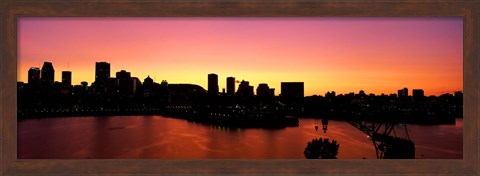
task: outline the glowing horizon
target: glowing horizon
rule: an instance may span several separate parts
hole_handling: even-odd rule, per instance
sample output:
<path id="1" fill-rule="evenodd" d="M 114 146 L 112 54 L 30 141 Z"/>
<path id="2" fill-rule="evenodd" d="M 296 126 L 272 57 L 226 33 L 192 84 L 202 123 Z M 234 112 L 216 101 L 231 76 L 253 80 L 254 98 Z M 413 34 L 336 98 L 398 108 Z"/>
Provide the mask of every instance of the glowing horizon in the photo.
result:
<path id="1" fill-rule="evenodd" d="M 27 82 L 27 74 L 30 67 L 42 67 L 44 61 L 52 62 L 55 69 L 55 81 L 61 81 L 61 71 L 72 70 L 72 84 L 77 85 L 82 81 L 93 82 L 95 75 L 95 63 L 104 61 L 111 64 L 111 77 L 115 77 L 115 73 L 124 69 L 142 81 L 149 75 L 156 83 L 166 79 L 169 84 L 182 83 L 198 84 L 207 90 L 207 74 L 216 73 L 219 78 L 219 89 L 226 88 L 226 78 L 231 76 L 239 80 L 249 81 L 255 90 L 260 83 L 267 83 L 279 95 L 281 82 L 305 82 L 305 96 L 322 95 L 329 91 L 335 91 L 338 95 L 363 90 L 367 93 L 383 94 L 397 93 L 397 90 L 407 87 L 410 95 L 412 89 L 423 89 L 426 96 L 463 91 L 463 19 L 459 17 L 399 18 L 357 17 L 353 18 L 335 17 L 263 18 L 217 17 L 201 18 L 195 17 L 124 18 L 20 17 L 18 21 L 18 81 Z"/>

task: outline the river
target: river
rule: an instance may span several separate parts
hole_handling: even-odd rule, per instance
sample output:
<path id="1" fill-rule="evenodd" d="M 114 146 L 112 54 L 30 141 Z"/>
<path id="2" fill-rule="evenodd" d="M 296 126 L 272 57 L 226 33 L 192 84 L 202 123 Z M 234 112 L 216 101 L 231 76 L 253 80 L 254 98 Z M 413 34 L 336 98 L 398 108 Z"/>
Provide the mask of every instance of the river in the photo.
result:
<path id="1" fill-rule="evenodd" d="M 372 159 L 377 158 L 374 145 L 368 136 L 353 126 L 344 121 L 329 120 L 326 132 L 322 131 L 322 121 L 309 118 L 299 118 L 299 127 L 291 127 L 276 129 L 264 129 L 254 128 L 250 129 L 230 128 L 195 123 L 184 120 L 159 116 L 113 116 L 109 117 L 74 117 L 33 119 L 23 120 L 18 122 L 17 150 L 19 159 L 80 159 L 89 158 L 104 159 L 108 158 L 115 159 L 224 159 L 228 158 L 239 159 L 305 159 L 303 153 L 308 141 L 320 137 L 338 141 L 340 146 L 337 157 L 340 159 L 345 158 L 359 159 L 363 158 Z M 407 124 L 408 136 L 415 144 L 415 158 L 438 159 L 463 159 L 463 119 L 456 119 L 456 124 L 426 125 Z M 397 136 L 404 137 L 405 129 L 402 125 L 394 129 Z M 315 123 L 318 123 L 319 129 L 315 130 Z"/>

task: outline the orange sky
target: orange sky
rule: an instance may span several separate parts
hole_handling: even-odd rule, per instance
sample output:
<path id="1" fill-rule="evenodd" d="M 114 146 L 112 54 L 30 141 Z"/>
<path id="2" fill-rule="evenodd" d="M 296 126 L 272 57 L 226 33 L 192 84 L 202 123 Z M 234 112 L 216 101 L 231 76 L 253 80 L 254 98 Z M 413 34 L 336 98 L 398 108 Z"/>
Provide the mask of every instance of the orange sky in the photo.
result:
<path id="1" fill-rule="evenodd" d="M 18 21 L 18 81 L 27 82 L 27 72 L 30 67 L 41 67 L 44 61 L 51 61 L 55 69 L 55 81 L 61 81 L 61 70 L 72 70 L 73 84 L 78 84 L 82 81 L 93 82 L 95 70 L 95 62 L 104 61 L 111 63 L 111 77 L 123 68 L 142 81 L 149 75 L 157 81 L 166 80 L 170 83 L 192 83 L 207 88 L 207 73 L 218 73 L 220 90 L 226 87 L 226 77 L 231 76 L 248 81 L 256 88 L 259 83 L 268 83 L 278 96 L 280 92 L 280 82 L 305 82 L 305 95 L 323 95 L 328 91 L 335 91 L 339 94 L 363 90 L 367 93 L 394 93 L 404 87 L 411 89 L 424 89 L 426 95 L 436 95 L 463 90 L 463 19 L 459 17 L 437 18 L 344 18 L 337 17 L 283 18 L 239 18 L 235 17 L 213 18 L 187 18 L 183 17 L 163 18 L 97 18 L 47 17 L 20 17 Z"/>

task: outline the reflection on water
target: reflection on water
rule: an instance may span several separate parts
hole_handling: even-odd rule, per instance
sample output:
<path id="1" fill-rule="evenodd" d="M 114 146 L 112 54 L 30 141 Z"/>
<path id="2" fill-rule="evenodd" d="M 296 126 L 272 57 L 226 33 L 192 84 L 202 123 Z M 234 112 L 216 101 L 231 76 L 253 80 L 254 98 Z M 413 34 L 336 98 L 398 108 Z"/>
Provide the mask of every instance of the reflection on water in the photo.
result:
<path id="1" fill-rule="evenodd" d="M 313 139 L 322 138 L 334 139 L 341 145 L 338 150 L 337 158 L 364 158 L 371 159 L 376 158 L 376 152 L 370 137 L 345 121 L 337 121 L 333 120 L 321 121 L 323 131 L 318 131 L 319 122 L 315 119 L 300 119 L 299 126 L 280 129 L 243 129 L 204 125 L 177 119 L 158 116 L 115 116 L 111 117 L 77 117 L 25 120 L 18 122 L 18 158 L 115 158 L 128 159 L 151 158 L 248 158 L 252 159 L 269 158 L 285 158 L 304 159 L 304 151 L 307 143 Z M 449 158 L 462 159 L 463 137 L 463 119 L 457 119 L 455 125 L 408 125 L 408 131 L 410 138 L 415 144 L 415 158 Z"/>

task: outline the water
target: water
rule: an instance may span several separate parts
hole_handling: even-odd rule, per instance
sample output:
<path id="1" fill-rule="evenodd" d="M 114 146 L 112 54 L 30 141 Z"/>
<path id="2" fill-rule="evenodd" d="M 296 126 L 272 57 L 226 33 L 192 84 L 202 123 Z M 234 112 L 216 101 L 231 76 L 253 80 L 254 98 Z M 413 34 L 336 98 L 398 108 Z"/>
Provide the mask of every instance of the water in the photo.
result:
<path id="1" fill-rule="evenodd" d="M 183 120 L 158 116 L 114 116 L 112 117 L 74 117 L 25 120 L 18 122 L 18 158 L 76 159 L 91 158 L 136 159 L 189 159 L 196 158 L 200 159 L 227 158 L 250 159 L 304 159 L 303 153 L 308 141 L 318 137 L 333 139 L 340 143 L 338 158 L 371 159 L 376 158 L 375 148 L 368 136 L 346 122 L 329 120 L 327 133 L 323 133 L 321 121 L 318 119 L 319 129 L 315 131 L 315 119 L 299 119 L 299 127 L 291 127 L 279 129 L 248 129 L 230 128 L 194 123 Z M 463 119 L 457 119 L 455 125 L 407 125 L 408 132 L 411 140 L 415 143 L 416 153 L 416 158 L 424 158 L 461 159 L 463 151 Z M 396 128 L 396 136 L 403 136 L 404 128 Z"/>

